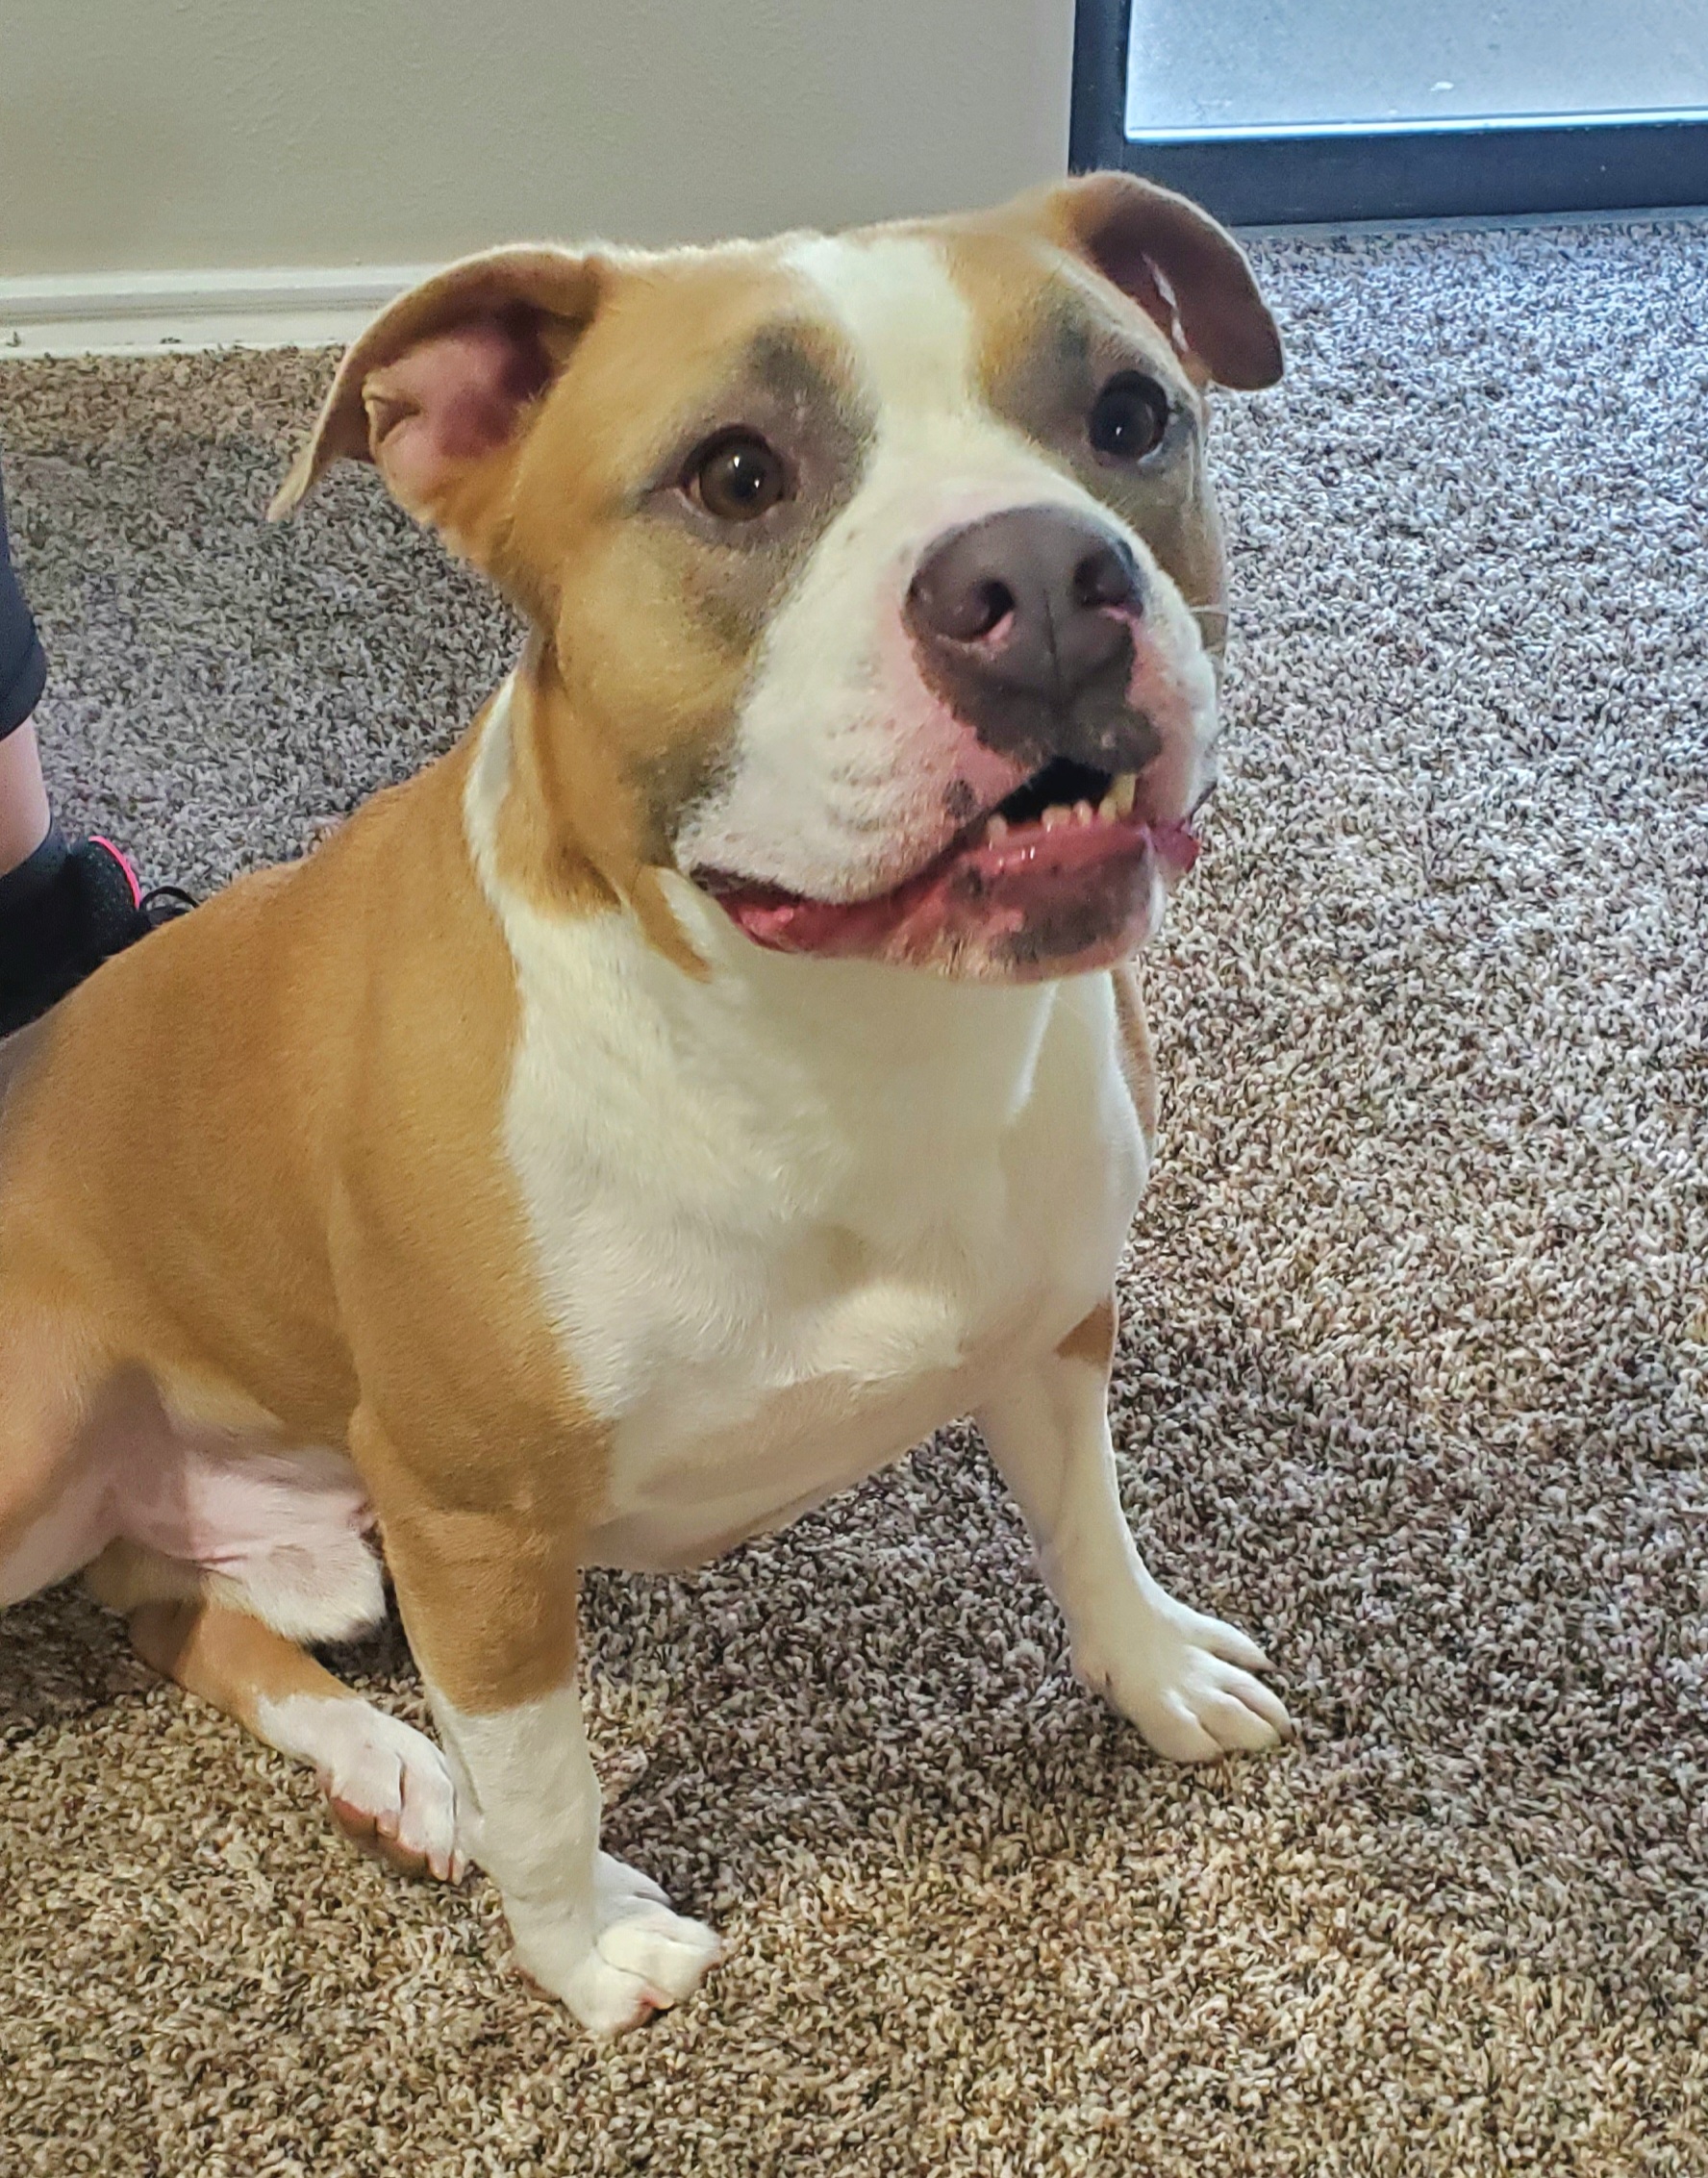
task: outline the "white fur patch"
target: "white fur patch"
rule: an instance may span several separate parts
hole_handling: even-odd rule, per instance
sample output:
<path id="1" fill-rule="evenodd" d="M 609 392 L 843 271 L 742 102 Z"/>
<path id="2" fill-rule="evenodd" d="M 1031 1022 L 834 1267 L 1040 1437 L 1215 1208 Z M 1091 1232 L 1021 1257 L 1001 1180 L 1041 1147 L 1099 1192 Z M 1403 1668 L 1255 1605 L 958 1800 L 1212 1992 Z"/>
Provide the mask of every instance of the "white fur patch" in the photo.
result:
<path id="1" fill-rule="evenodd" d="M 600 1795 L 587 1749 L 578 1693 L 570 1687 L 498 1713 L 464 1714 L 429 1684 L 434 1712 L 451 1753 L 470 1849 L 500 1889 L 521 1966 L 597 2036 L 613 2036 L 690 1995 L 721 1949 L 712 1930 L 673 1913 L 654 1882 L 597 1849 Z"/>
<path id="2" fill-rule="evenodd" d="M 315 1768 L 322 1790 L 349 1815 L 366 1818 L 383 1839 L 420 1862 L 441 1880 L 459 1880 L 465 1862 L 458 1844 L 455 1795 L 449 1769 L 440 1749 L 414 1728 L 360 1698 L 298 1693 L 275 1701 L 261 1697 L 255 1704 L 255 1729 L 270 1746 Z"/>
<path id="3" fill-rule="evenodd" d="M 226 1445 L 186 1427 L 153 1459 L 115 1464 L 109 1515 L 116 1532 L 163 1557 L 192 1565 L 232 1590 L 234 1600 L 288 1639 L 310 1641 L 346 1639 L 379 1621 L 385 1611 L 381 1567 L 364 1536 L 369 1519 L 365 1491 L 347 1456 L 320 1447 L 290 1452 Z"/>
<path id="4" fill-rule="evenodd" d="M 848 334 L 870 395 L 880 410 L 951 413 L 972 402 L 976 326 L 972 311 L 951 277 L 946 258 L 937 242 L 921 236 L 804 236 L 785 249 L 784 263 L 814 290 L 818 302 Z"/>
<path id="5" fill-rule="evenodd" d="M 1153 1748 L 1172 1760 L 1192 1762 L 1270 1747 L 1292 1728 L 1282 1703 L 1255 1674 L 1268 1666 L 1259 1648 L 1240 1631 L 1179 1602 L 1160 1587 L 1143 1564 L 1121 1509 L 1107 1418 L 1104 1369 L 1051 1354 L 988 1389 L 976 1415 L 993 1458 L 1020 1505 L 1036 1545 L 1041 1571 L 1067 1617 L 1078 1674 L 1138 1726 Z"/>
<path id="6" fill-rule="evenodd" d="M 371 1516 L 364 1485 L 345 1453 L 321 1446 L 283 1447 L 255 1411 L 213 1419 L 140 1384 L 101 1400 L 81 1435 L 70 1486 L 0 1569 L 0 1599 L 34 1590 L 90 1563 L 120 1538 L 200 1577 L 204 1592 L 245 1611 L 289 1639 L 301 1641 L 346 1640 L 384 1616 L 382 1570 L 367 1539 Z"/>

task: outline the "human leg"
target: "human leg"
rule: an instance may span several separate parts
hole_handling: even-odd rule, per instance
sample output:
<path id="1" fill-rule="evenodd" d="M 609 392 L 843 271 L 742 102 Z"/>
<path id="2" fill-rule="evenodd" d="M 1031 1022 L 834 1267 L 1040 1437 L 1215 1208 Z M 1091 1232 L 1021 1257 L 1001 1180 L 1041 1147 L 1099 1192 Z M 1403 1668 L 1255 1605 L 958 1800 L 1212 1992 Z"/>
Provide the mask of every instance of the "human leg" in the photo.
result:
<path id="1" fill-rule="evenodd" d="M 190 903 L 170 888 L 145 897 L 126 857 L 105 839 L 68 839 L 53 822 L 31 717 L 46 683 L 46 657 L 11 559 L 3 483 L 0 477 L 0 1036 L 6 1036 L 44 1012 L 107 959 Z"/>

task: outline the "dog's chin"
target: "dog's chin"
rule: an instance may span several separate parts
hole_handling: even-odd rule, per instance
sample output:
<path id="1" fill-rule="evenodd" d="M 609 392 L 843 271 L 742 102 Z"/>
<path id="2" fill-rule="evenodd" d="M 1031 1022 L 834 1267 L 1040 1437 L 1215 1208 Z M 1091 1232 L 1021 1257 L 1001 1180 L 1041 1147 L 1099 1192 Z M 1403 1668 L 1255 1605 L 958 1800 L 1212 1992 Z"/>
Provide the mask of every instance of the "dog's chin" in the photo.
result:
<path id="1" fill-rule="evenodd" d="M 752 942 L 774 952 L 829 959 L 862 959 L 924 969 L 966 980 L 1012 984 L 1090 972 L 1127 959 L 1151 936 L 1172 884 L 1195 860 L 1199 843 L 1188 824 L 1100 813 L 1075 818 L 1024 822 L 992 838 L 982 823 L 905 880 L 882 893 L 849 902 L 833 902 L 720 873 L 696 871 L 694 879 Z"/>

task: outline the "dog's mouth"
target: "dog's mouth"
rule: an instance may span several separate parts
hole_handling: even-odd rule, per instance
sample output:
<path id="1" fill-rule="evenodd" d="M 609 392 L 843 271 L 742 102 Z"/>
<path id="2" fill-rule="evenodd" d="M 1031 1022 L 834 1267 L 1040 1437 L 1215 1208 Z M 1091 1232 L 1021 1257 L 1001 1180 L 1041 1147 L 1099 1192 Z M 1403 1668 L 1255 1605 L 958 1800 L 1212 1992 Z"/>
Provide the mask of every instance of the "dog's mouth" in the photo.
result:
<path id="1" fill-rule="evenodd" d="M 829 902 L 708 869 L 691 874 L 753 941 L 771 950 L 826 957 L 880 959 L 993 980 L 1021 981 L 1105 966 L 1134 951 L 1149 933 L 1160 889 L 1191 868 L 1200 844 L 1189 819 L 1159 820 L 1142 812 L 1137 774 L 1110 774 L 1067 758 L 1055 758 L 971 823 L 921 869 L 882 893 L 852 902 Z"/>

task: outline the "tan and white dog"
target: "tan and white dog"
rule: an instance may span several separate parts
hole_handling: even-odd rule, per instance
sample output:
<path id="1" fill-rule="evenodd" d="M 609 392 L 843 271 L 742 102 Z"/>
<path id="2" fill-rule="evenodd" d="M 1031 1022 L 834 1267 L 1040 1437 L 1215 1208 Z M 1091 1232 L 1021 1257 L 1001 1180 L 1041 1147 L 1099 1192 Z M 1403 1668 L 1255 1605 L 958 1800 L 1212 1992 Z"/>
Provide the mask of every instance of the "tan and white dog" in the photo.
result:
<path id="1" fill-rule="evenodd" d="M 1268 385 L 1282 367 L 1276 332 L 1238 247 L 1195 207 L 1135 179 L 1099 175 L 983 215 L 657 255 L 520 246 L 460 263 L 389 307 L 348 354 L 276 511 L 288 511 L 339 456 L 373 461 L 399 502 L 503 588 L 532 624 L 523 658 L 450 756 L 370 803 L 306 862 L 255 876 L 120 957 L 0 1054 L 0 1603 L 84 1569 L 150 1662 L 318 1772 L 340 1821 L 406 1865 L 454 1879 L 472 1857 L 500 1886 L 522 1965 L 598 2033 L 687 1997 L 718 1951 L 645 1877 L 605 1855 L 576 1690 L 579 1569 L 687 1567 L 784 1523 L 970 1412 L 1019 1502 L 1085 1676 L 1170 1758 L 1266 1747 L 1288 1728 L 1249 1640 L 1170 1598 L 1146 1572 L 1121 1514 L 1105 1410 L 1117 1264 L 1151 1158 L 1156 1089 L 1131 959 L 1195 849 L 1190 819 L 1213 780 L 1224 563 L 1204 450 L 1206 387 Z M 385 1608 L 376 1530 L 445 1751 L 342 1688 L 300 1644 L 352 1636 Z"/>

